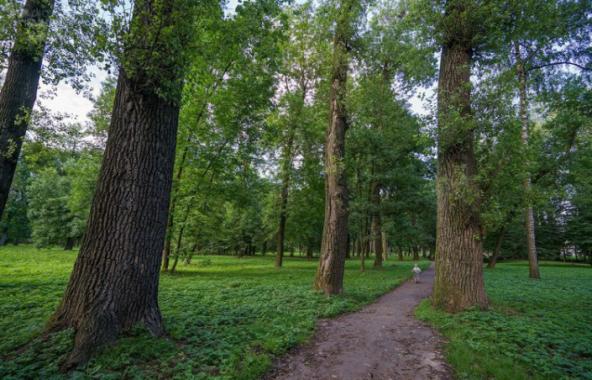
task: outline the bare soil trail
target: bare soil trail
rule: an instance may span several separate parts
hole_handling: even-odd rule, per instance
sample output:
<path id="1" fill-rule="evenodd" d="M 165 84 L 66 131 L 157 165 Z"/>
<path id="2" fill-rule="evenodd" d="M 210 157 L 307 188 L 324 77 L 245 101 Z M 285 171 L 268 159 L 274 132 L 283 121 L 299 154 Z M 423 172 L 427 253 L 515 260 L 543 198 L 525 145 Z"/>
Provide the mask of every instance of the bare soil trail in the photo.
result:
<path id="1" fill-rule="evenodd" d="M 362 380 L 453 379 L 452 372 L 446 363 L 441 351 L 443 340 L 434 330 L 414 317 L 413 311 L 420 301 L 431 294 L 434 277 L 433 266 L 420 275 L 420 283 L 408 281 L 380 298 L 374 303 L 357 312 L 318 322 L 315 334 L 309 343 L 297 348 L 278 360 L 272 370 L 265 378 L 280 380 Z"/>

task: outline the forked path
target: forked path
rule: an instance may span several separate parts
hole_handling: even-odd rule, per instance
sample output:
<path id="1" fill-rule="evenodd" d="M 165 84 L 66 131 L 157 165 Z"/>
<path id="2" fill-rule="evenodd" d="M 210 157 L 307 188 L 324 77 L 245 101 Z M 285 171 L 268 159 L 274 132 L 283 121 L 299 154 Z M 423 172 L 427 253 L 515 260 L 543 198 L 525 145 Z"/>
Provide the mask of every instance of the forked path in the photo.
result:
<path id="1" fill-rule="evenodd" d="M 296 349 L 279 360 L 266 378 L 286 380 L 359 380 L 452 379 L 451 372 L 442 355 L 442 339 L 435 331 L 414 317 L 413 311 L 420 301 L 431 294 L 435 270 L 431 267 L 420 275 L 420 282 L 416 284 L 411 281 L 405 283 L 362 310 L 333 319 L 323 320 L 318 323 L 315 335 L 309 343 Z"/>

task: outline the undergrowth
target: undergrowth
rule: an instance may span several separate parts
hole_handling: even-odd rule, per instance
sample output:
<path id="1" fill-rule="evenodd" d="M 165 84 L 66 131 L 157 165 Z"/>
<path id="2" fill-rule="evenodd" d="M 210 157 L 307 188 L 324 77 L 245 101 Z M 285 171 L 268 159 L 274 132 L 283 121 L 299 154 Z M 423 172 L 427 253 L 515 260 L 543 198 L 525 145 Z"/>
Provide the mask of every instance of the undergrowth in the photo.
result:
<path id="1" fill-rule="evenodd" d="M 592 379 L 592 268 L 588 266 L 573 266 L 551 263 L 541 265 L 541 281 L 528 279 L 528 268 L 525 262 L 499 264 L 495 269 L 486 269 L 485 274 L 486 289 L 491 302 L 491 308 L 487 311 L 472 310 L 453 315 L 434 310 L 427 299 L 417 308 L 416 314 L 433 325 L 446 336 L 448 343 L 446 347 L 447 359 L 454 368 L 459 379 L 505 379 L 509 380 L 532 379 Z"/>
<path id="2" fill-rule="evenodd" d="M 159 300 L 168 336 L 164 338 L 153 338 L 140 328 L 121 338 L 116 345 L 104 348 L 84 369 L 67 375 L 74 378 L 130 379 L 165 378 L 190 379 L 257 379 L 268 369 L 273 358 L 310 337 L 317 320 L 360 308 L 403 281 L 411 274 L 412 263 L 388 260 L 383 269 L 359 272 L 359 261 L 348 261 L 345 278 L 345 294 L 329 298 L 311 290 L 317 263 L 298 258 L 286 258 L 284 269 L 275 270 L 272 256 L 238 258 L 217 256 L 195 257 L 191 265 L 180 267 L 178 274 L 161 276 Z M 72 331 L 66 331 L 44 338 L 40 336 L 45 323 L 58 304 L 65 288 L 76 253 L 57 250 L 40 250 L 22 247 L 0 247 L 0 378 L 63 378 L 58 371 L 59 364 L 72 347 Z M 14 351 L 30 341 L 25 348 Z"/>

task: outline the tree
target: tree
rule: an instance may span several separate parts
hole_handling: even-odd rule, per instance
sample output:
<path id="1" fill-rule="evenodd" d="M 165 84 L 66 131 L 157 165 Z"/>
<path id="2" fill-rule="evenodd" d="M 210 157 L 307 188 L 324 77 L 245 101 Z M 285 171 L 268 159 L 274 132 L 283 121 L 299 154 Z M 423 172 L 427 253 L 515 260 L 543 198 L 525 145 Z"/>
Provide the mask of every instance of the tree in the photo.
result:
<path id="1" fill-rule="evenodd" d="M 436 306 L 451 312 L 457 312 L 473 306 L 485 308 L 488 304 L 483 282 L 481 227 L 479 211 L 480 194 L 475 178 L 477 170 L 474 148 L 474 126 L 471 114 L 471 87 L 470 76 L 477 22 L 478 6 L 475 2 L 463 0 L 450 0 L 446 2 L 443 20 L 442 48 L 438 86 L 438 141 L 437 208 L 436 267 L 436 276 L 433 294 L 433 301 Z"/>
<path id="2" fill-rule="evenodd" d="M 119 56 L 120 67 L 115 100 L 104 157 L 84 239 L 63 299 L 48 325 L 49 332 L 72 327 L 75 332 L 74 347 L 61 368 L 66 369 L 85 363 L 97 348 L 116 339 L 119 334 L 138 324 L 144 326 L 154 335 L 163 335 L 164 329 L 157 299 L 159 270 L 164 239 L 172 174 L 183 74 L 194 21 L 195 7 L 187 0 L 144 0 L 135 2 L 132 19 L 123 40 L 123 55 Z"/>
<path id="3" fill-rule="evenodd" d="M 0 218 L 3 214 L 24 138 L 29 122 L 30 115 L 36 99 L 50 18 L 53 12 L 54 0 L 26 0 L 16 31 L 9 60 L 8 67 L 0 93 Z"/>
<path id="4" fill-rule="evenodd" d="M 344 161 L 345 151 L 345 136 L 348 124 L 346 109 L 346 85 L 348 73 L 349 53 L 355 30 L 354 25 L 360 11 L 360 4 L 358 0 L 343 0 L 338 2 L 336 11 L 335 30 L 333 40 L 333 57 L 331 74 L 330 121 L 326 132 L 325 155 L 325 212 L 320 261 L 315 280 L 315 288 L 327 294 L 340 294 L 343 289 L 343 278 L 346 253 L 347 249 L 348 203 L 348 194 Z"/>

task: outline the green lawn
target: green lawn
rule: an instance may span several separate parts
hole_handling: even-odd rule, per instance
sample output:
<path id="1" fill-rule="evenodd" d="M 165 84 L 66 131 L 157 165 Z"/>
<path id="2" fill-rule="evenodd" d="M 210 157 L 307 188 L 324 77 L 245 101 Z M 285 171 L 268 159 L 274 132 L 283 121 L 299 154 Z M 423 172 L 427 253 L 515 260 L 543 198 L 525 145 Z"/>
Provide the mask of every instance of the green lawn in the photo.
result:
<path id="1" fill-rule="evenodd" d="M 417 316 L 431 323 L 448 338 L 447 357 L 454 368 L 459 379 L 506 379 L 510 380 L 531 379 L 592 379 L 592 266 L 570 266 L 557 263 L 543 263 L 541 267 L 542 281 L 529 280 L 527 263 L 518 262 L 500 264 L 493 270 L 487 269 L 485 273 L 486 287 L 492 306 L 490 311 L 470 311 L 453 315 L 435 311 L 426 299 L 417 310 Z"/>
<path id="2" fill-rule="evenodd" d="M 359 308 L 400 283 L 411 274 L 411 263 L 388 260 L 384 269 L 360 272 L 358 261 L 347 262 L 344 296 L 328 298 L 311 290 L 317 262 L 287 258 L 283 270 L 274 270 L 272 257 L 242 258 L 208 256 L 195 258 L 190 266 L 180 265 L 180 274 L 161 276 L 160 304 L 170 339 L 154 339 L 139 329 L 116 345 L 105 349 L 84 370 L 73 374 L 75 379 L 93 377 L 102 379 L 135 378 L 247 379 L 258 378 L 269 366 L 272 358 L 310 337 L 316 320 Z M 14 350 L 40 334 L 45 322 L 57 305 L 64 290 L 76 254 L 57 250 L 40 250 L 22 247 L 0 247 L 0 378 L 59 378 L 58 365 L 71 346 L 72 331 L 57 334 L 46 340 L 38 338 L 24 349 Z"/>

